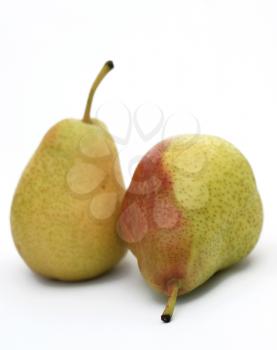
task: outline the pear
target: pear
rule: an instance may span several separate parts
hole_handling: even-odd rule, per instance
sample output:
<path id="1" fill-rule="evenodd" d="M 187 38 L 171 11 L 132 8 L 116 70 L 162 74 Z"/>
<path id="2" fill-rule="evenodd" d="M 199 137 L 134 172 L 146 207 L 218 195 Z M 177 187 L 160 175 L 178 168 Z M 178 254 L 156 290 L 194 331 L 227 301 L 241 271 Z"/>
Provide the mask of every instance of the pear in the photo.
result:
<path id="1" fill-rule="evenodd" d="M 30 268 L 34 271 L 46 277 L 66 281 L 76 281 L 89 279 L 102 274 L 113 267 L 123 256 L 126 249 L 120 240 L 116 232 L 116 225 L 118 218 L 120 206 L 125 191 L 116 146 L 105 125 L 99 120 L 90 118 L 90 110 L 95 91 L 104 77 L 113 67 L 113 63 L 109 60 L 103 67 L 90 90 L 83 120 L 67 119 L 61 121 L 52 127 L 46 134 L 22 175 L 15 193 L 11 210 L 11 226 L 14 241 L 19 253 Z"/>
<path id="2" fill-rule="evenodd" d="M 168 302 L 161 318 L 165 322 L 170 322 L 177 297 L 193 290 L 202 284 L 218 271 L 226 268 L 238 262 L 250 253 L 259 238 L 263 217 L 261 200 L 257 190 L 255 179 L 249 163 L 235 147 L 223 139 L 214 136 L 196 135 L 185 135 L 165 140 L 152 148 L 142 159 L 138 165 L 123 200 L 119 222 L 119 233 L 121 238 L 136 256 L 141 273 L 148 284 L 156 290 L 168 296 Z"/>

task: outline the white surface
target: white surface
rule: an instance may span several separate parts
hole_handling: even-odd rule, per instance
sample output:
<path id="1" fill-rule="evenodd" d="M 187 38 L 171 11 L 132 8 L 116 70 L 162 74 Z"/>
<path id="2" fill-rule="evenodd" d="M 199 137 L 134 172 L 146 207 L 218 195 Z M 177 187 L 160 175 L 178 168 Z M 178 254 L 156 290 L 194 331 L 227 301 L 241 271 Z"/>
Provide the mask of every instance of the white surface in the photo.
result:
<path id="1" fill-rule="evenodd" d="M 0 153 L 1 158 L 0 209 L 0 349 L 108 349 L 117 347 L 121 349 L 142 349 L 148 347 L 160 349 L 184 348 L 189 349 L 276 349 L 277 293 L 276 157 L 277 83 L 277 2 L 264 0 L 140 1 L 68 1 L 2 1 L 0 3 L 0 112 L 1 116 Z M 191 294 L 179 300 L 173 323 L 163 325 L 159 319 L 165 300 L 150 290 L 142 280 L 134 260 L 130 255 L 111 273 L 94 281 L 73 285 L 45 281 L 33 275 L 25 266 L 15 251 L 10 235 L 9 214 L 11 199 L 21 172 L 47 129 L 63 117 L 81 117 L 90 84 L 106 59 L 113 59 L 116 67 L 100 88 L 95 99 L 94 112 L 102 105 L 99 114 L 109 125 L 112 133 L 123 139 L 127 130 L 128 113 L 123 108 L 124 102 L 133 117 L 136 107 L 143 105 L 137 114 L 144 134 L 157 124 L 160 107 L 166 120 L 173 114 L 165 129 L 165 135 L 197 131 L 197 119 L 202 133 L 216 134 L 231 141 L 246 155 L 253 167 L 264 204 L 265 219 L 261 240 L 249 258 L 239 265 L 217 276 Z M 141 137 L 138 126 L 133 125 L 132 134 L 120 144 L 122 164 L 127 184 L 130 177 L 132 159 L 139 157 L 162 137 L 158 131 L 148 142 Z"/>

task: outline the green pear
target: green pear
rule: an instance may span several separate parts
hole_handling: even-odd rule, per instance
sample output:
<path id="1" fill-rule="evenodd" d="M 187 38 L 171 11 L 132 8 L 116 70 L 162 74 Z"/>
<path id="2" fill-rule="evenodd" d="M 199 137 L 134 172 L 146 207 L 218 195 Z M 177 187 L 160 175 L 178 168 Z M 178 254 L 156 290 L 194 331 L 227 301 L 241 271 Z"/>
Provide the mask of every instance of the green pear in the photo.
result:
<path id="1" fill-rule="evenodd" d="M 119 222 L 119 232 L 120 236 L 137 258 L 141 273 L 152 288 L 168 296 L 168 302 L 162 317 L 163 322 L 169 322 L 172 316 L 177 296 L 191 291 L 202 284 L 218 271 L 226 268 L 238 262 L 250 253 L 259 238 L 263 217 L 261 200 L 257 190 L 255 179 L 250 166 L 246 159 L 233 145 L 218 137 L 201 135 L 186 135 L 165 140 L 154 147 L 143 157 L 136 169 L 129 187 L 123 200 Z"/>
<path id="2" fill-rule="evenodd" d="M 113 267 L 124 255 L 125 249 L 116 232 L 116 225 L 124 192 L 124 187 L 117 150 L 112 137 L 103 123 L 96 119 L 90 119 L 91 104 L 96 89 L 104 77 L 113 67 L 113 63 L 109 60 L 101 70 L 92 87 L 89 95 L 83 120 L 65 119 L 53 126 L 46 134 L 22 175 L 15 193 L 11 210 L 11 225 L 14 241 L 19 253 L 30 268 L 34 271 L 46 277 L 67 281 L 75 281 L 89 279 L 102 274 Z"/>

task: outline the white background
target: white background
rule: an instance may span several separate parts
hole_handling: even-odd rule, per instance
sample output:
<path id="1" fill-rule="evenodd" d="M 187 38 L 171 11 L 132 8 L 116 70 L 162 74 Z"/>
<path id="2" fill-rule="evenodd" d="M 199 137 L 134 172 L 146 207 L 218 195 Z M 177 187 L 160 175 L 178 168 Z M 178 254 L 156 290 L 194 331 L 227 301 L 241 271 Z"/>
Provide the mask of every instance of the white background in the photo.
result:
<path id="1" fill-rule="evenodd" d="M 17 349 L 141 349 L 145 348 L 164 349 L 276 349 L 277 293 L 276 157 L 277 83 L 277 2 L 273 0 L 222 0 L 160 1 L 88 0 L 70 1 L 0 0 L 0 155 L 1 159 L 0 190 L 0 348 L 4 350 Z M 32 274 L 20 259 L 13 245 L 10 232 L 9 213 L 13 193 L 21 172 L 48 128 L 64 117 L 81 118 L 89 87 L 96 74 L 107 59 L 113 59 L 116 67 L 98 90 L 93 106 L 94 114 L 101 105 L 100 113 L 114 135 L 125 139 L 119 146 L 126 182 L 129 183 L 133 157 L 140 156 L 163 135 L 157 132 L 150 141 L 140 137 L 157 125 L 160 107 L 166 120 L 173 115 L 165 128 L 165 135 L 198 131 L 196 120 L 200 121 L 200 132 L 221 136 L 235 144 L 246 156 L 253 167 L 264 205 L 265 221 L 260 241 L 253 253 L 242 263 L 218 275 L 191 294 L 180 299 L 176 308 L 174 320 L 169 324 L 163 324 L 159 318 L 164 306 L 165 299 L 149 289 L 140 276 L 134 258 L 129 254 L 114 271 L 94 281 L 78 284 L 65 284 L 46 281 Z M 141 130 L 132 123 L 132 134 L 127 138 L 128 114 L 122 105 L 127 105 L 132 121 L 137 107 L 143 105 L 137 117 Z"/>

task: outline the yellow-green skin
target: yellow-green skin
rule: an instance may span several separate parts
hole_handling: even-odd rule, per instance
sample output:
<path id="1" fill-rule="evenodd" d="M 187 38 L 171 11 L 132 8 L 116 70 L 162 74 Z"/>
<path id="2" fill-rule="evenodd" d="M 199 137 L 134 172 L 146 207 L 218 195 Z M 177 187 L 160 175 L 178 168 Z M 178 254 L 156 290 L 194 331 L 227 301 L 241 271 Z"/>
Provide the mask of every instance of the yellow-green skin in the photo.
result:
<path id="1" fill-rule="evenodd" d="M 46 277 L 67 281 L 75 281 L 93 278 L 105 272 L 114 266 L 124 255 L 125 249 L 116 232 L 116 226 L 120 206 L 124 192 L 124 187 L 116 148 L 113 140 L 103 123 L 95 119 L 89 124 L 73 119 L 67 119 L 58 123 L 48 131 L 24 172 L 16 190 L 11 209 L 11 224 L 14 241 L 19 253 L 32 270 Z"/>
<path id="2" fill-rule="evenodd" d="M 178 295 L 187 293 L 203 283 L 216 272 L 234 264 L 246 256 L 254 247 L 259 237 L 263 219 L 262 206 L 251 167 L 245 158 L 233 145 L 218 137 L 197 135 L 186 135 L 163 141 L 146 154 L 135 171 L 132 181 L 123 201 L 120 219 L 120 235 L 137 258 L 140 269 L 145 279 L 154 289 L 169 295 L 175 283 L 179 286 Z"/>

